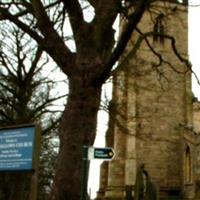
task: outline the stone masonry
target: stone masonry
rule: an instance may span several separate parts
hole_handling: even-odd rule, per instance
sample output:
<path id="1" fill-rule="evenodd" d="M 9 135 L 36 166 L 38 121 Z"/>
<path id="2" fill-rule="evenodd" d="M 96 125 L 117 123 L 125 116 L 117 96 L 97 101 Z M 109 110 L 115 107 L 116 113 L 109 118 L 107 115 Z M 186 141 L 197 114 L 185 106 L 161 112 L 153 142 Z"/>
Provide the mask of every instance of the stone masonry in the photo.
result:
<path id="1" fill-rule="evenodd" d="M 146 170 L 155 184 L 159 192 L 159 199 L 166 199 L 172 198 L 183 199 L 200 199 L 198 196 L 198 187 L 200 191 L 200 158 L 199 137 L 200 127 L 199 123 L 200 115 L 200 106 L 198 102 L 193 104 L 193 96 L 191 90 L 191 72 L 173 49 L 174 41 L 171 36 L 176 40 L 175 44 L 178 51 L 182 57 L 187 59 L 188 51 L 188 33 L 187 8 L 184 4 L 171 3 L 163 1 L 162 3 L 155 3 L 152 7 L 150 12 L 146 12 L 138 28 L 138 32 L 134 33 L 123 57 L 120 62 L 121 70 L 117 71 L 113 78 L 113 99 L 110 105 L 110 116 L 109 127 L 106 137 L 106 145 L 111 146 L 115 149 L 116 155 L 114 160 L 108 163 L 103 163 L 101 167 L 101 175 L 100 188 L 97 197 L 100 200 L 124 200 L 128 191 L 132 190 L 132 196 L 134 196 L 134 187 L 137 168 L 143 164 Z M 152 36 L 152 31 L 155 31 L 155 25 L 158 21 L 166 37 L 159 34 Z M 140 47 L 136 50 L 133 48 L 140 43 Z"/>

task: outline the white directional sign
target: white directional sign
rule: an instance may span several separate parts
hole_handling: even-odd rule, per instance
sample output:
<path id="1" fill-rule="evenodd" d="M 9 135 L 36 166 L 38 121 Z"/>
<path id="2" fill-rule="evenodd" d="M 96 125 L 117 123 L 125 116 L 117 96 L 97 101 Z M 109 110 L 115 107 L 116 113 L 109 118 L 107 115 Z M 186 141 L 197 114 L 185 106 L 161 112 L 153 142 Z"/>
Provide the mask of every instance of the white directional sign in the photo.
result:
<path id="1" fill-rule="evenodd" d="M 102 148 L 98 147 L 89 147 L 88 150 L 88 158 L 89 160 L 94 159 L 98 159 L 105 160 L 109 161 L 113 159 L 115 154 L 113 148 L 109 147 Z"/>

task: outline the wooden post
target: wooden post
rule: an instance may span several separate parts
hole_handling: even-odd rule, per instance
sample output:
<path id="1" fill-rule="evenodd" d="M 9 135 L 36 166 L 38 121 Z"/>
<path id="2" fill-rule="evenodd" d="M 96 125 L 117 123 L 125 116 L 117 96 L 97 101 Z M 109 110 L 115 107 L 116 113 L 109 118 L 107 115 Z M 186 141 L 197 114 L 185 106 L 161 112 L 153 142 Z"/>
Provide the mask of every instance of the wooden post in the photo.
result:
<path id="1" fill-rule="evenodd" d="M 31 172 L 30 189 L 30 191 L 29 200 L 36 200 L 37 198 L 37 193 L 38 189 L 37 191 L 38 182 L 39 160 L 40 155 L 41 141 L 41 130 L 39 125 L 35 125 L 35 140 L 36 138 L 35 144 L 33 160 L 33 172 Z"/>
<path id="2" fill-rule="evenodd" d="M 36 200 L 37 198 L 37 189 L 38 175 L 38 171 L 34 171 L 31 175 L 30 180 L 31 178 L 30 183 L 30 189 L 29 200 Z"/>

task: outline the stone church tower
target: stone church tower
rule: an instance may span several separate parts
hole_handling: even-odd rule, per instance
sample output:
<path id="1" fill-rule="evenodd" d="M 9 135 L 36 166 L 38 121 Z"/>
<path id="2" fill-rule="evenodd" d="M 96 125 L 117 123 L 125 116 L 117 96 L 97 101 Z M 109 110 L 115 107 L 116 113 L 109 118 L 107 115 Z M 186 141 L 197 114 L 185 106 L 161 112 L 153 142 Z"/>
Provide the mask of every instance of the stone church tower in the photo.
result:
<path id="1" fill-rule="evenodd" d="M 144 16 L 138 27 L 138 32 L 133 34 L 124 56 L 121 60 L 121 70 L 117 71 L 113 78 L 113 99 L 110 106 L 110 118 L 109 127 L 106 137 L 106 145 L 113 147 L 116 153 L 115 159 L 110 162 L 103 162 L 101 169 L 101 173 L 100 188 L 96 199 L 118 200 L 127 199 L 127 194 L 130 195 L 130 190 L 134 197 L 134 188 L 137 170 L 142 164 L 150 176 L 152 181 L 156 186 L 159 193 L 159 199 L 167 199 L 172 198 L 183 199 L 189 199 L 195 197 L 197 188 L 199 187 L 200 169 L 198 154 L 199 150 L 199 138 L 198 134 L 193 127 L 193 111 L 191 85 L 191 73 L 184 61 L 188 54 L 188 19 L 187 7 L 184 2 L 176 1 L 163 1 L 154 5 Z M 137 45 L 141 45 L 139 49 L 133 49 Z M 152 36 L 152 32 L 157 34 Z M 163 33 L 167 37 L 162 37 Z M 175 47 L 177 48 L 178 52 L 176 52 Z"/>

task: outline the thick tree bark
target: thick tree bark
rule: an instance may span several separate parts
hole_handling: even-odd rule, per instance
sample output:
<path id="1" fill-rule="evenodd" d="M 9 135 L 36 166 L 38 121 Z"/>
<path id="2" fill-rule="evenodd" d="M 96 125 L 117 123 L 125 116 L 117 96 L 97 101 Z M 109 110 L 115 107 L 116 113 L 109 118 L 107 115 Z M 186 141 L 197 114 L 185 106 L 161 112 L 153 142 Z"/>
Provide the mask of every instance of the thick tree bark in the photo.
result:
<path id="1" fill-rule="evenodd" d="M 70 78 L 69 85 L 70 90 L 69 93 L 67 105 L 62 117 L 62 120 L 60 130 L 60 146 L 59 157 L 53 189 L 49 199 L 54 200 L 80 200 L 81 182 L 82 154 L 82 149 L 83 145 L 92 145 L 94 141 L 95 137 L 97 117 L 98 107 L 99 109 L 100 99 L 101 87 L 96 87 L 89 83 L 88 78 L 80 74 L 72 78 Z"/>

